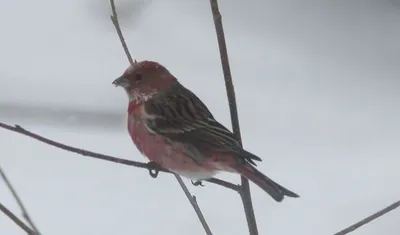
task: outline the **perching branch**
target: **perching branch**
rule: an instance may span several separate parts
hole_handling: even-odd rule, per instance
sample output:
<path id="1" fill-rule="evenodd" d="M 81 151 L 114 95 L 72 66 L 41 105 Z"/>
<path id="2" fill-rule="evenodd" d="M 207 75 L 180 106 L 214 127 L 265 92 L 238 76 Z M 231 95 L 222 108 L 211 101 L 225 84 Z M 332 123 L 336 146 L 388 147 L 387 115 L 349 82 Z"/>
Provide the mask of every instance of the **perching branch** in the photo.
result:
<path id="1" fill-rule="evenodd" d="M 11 192 L 17 203 L 22 211 L 23 217 L 29 223 L 32 228 L 33 229 L 30 228 L 26 225 L 20 220 L 10 211 L 7 208 L 0 204 L 0 210 L 4 213 L 20 227 L 29 234 L 32 235 L 40 235 L 39 231 L 33 222 L 22 202 L 15 190 L 0 166 L 0 175 L 1 177 L 4 181 Z"/>
<path id="2" fill-rule="evenodd" d="M 232 126 L 233 133 L 234 133 L 236 138 L 242 146 L 241 137 L 238 116 L 235 93 L 231 74 L 228 56 L 227 49 L 221 16 L 219 9 L 217 0 L 210 0 L 210 3 L 215 27 L 218 43 L 222 67 L 224 75 L 225 83 L 228 99 L 230 110 Z M 250 235 L 258 235 L 257 225 L 255 216 L 250 192 L 249 181 L 243 176 L 241 176 L 241 185 L 240 194 L 244 208 L 246 216 L 249 232 Z"/>
<path id="3" fill-rule="evenodd" d="M 352 225 L 344 229 L 339 232 L 334 234 L 335 235 L 344 235 L 354 231 L 364 225 L 369 223 L 374 220 L 391 211 L 399 207 L 400 205 L 400 201 L 398 201 L 394 203 L 379 211 Z"/>
<path id="4" fill-rule="evenodd" d="M 159 172 L 172 173 L 167 170 L 162 168 L 162 167 L 147 163 L 138 162 L 120 158 L 112 157 L 112 156 L 94 152 L 87 150 L 78 148 L 64 144 L 60 143 L 29 131 L 25 129 L 18 125 L 13 126 L 0 122 L 0 128 L 6 129 L 29 137 L 44 143 L 61 149 L 88 157 L 107 161 L 121 164 L 145 169 L 157 173 Z M 216 184 L 235 191 L 241 190 L 239 186 L 226 181 L 215 178 L 213 178 L 205 181 Z M 156 174 L 152 173 L 150 174 Z"/>

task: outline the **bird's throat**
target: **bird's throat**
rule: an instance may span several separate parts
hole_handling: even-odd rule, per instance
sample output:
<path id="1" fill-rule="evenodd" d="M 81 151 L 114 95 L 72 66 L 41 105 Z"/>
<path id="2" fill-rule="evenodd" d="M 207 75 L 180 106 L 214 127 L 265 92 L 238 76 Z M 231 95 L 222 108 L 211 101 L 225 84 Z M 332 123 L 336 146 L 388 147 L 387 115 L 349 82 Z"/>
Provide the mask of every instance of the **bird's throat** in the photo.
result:
<path id="1" fill-rule="evenodd" d="M 148 100 L 151 99 L 156 92 L 155 90 L 148 90 L 144 92 L 138 89 L 134 89 L 130 91 L 128 91 L 129 102 L 128 109 L 128 113 L 131 113 L 138 109 L 138 108 Z"/>

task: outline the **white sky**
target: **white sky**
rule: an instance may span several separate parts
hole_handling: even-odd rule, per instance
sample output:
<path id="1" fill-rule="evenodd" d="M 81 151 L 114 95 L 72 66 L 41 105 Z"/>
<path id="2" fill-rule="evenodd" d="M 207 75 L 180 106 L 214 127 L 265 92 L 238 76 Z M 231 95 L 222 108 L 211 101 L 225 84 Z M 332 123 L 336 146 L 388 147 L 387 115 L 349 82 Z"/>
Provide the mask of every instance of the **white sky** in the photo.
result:
<path id="1" fill-rule="evenodd" d="M 398 170 L 400 147 L 399 75 L 400 71 L 400 4 L 395 1 L 301 1 L 258 1 L 220 0 L 237 98 L 243 138 L 246 148 L 264 159 L 259 168 L 272 178 L 301 195 L 300 199 L 276 204 L 257 188 L 252 186 L 260 234 L 331 234 L 400 198 L 400 188 L 396 187 L 400 174 Z M 109 17 L 108 1 L 15 0 L 0 3 L 2 37 L 0 47 L 0 105 L 24 105 L 100 112 L 104 115 L 112 114 L 111 124 L 93 118 L 97 129 L 65 129 L 45 126 L 47 119 L 28 121 L 30 115 L 12 118 L 0 108 L 0 118 L 9 123 L 21 123 L 34 130 L 70 144 L 131 159 L 144 160 L 132 144 L 125 130 L 124 117 L 127 103 L 125 94 L 111 85 L 112 80 L 121 74 L 128 64 Z M 44 234 L 130 234 L 135 231 L 141 234 L 204 234 L 193 211 L 173 177 L 164 175 L 155 181 L 143 171 L 75 156 L 5 131 L 0 131 L 0 163 L 14 183 Z M 140 9 L 132 0 L 117 1 L 125 37 L 133 55 L 139 60 L 148 59 L 160 61 L 211 108 L 217 119 L 229 127 L 229 115 L 214 29 L 208 1 L 155 0 Z M 245 234 L 247 230 L 239 197 L 232 192 L 209 185 L 204 188 L 192 188 L 215 234 Z M 397 234 L 400 229 L 398 221 L 399 212 L 395 211 L 357 231 L 356 235 Z M 0 214 L 0 234 L 23 234 L 9 220 Z M 0 183 L 0 200 L 16 210 L 4 184 Z M 225 179 L 238 180 L 235 176 L 222 174 Z M 72 114 L 59 122 L 75 118 Z M 113 131 L 103 131 L 112 124 Z"/>

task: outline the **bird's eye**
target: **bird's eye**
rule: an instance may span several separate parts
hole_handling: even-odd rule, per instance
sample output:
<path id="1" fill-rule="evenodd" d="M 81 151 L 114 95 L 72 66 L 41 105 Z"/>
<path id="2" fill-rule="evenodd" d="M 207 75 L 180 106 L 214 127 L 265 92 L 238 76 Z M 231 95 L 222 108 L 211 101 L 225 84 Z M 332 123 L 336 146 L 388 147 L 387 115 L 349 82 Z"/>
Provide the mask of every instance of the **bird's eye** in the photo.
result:
<path id="1" fill-rule="evenodd" d="M 142 80 L 142 74 L 141 73 L 137 73 L 135 76 L 135 81 L 137 81 L 137 82 Z"/>

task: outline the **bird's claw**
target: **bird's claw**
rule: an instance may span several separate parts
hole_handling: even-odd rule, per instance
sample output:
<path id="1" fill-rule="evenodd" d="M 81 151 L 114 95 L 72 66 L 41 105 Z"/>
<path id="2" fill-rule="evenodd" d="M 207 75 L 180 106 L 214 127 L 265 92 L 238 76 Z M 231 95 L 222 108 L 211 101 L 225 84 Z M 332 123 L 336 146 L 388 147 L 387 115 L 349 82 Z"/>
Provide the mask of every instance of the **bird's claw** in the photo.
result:
<path id="1" fill-rule="evenodd" d="M 160 167 L 156 162 L 152 161 L 148 162 L 147 164 L 150 176 L 153 178 L 157 178 L 159 171 Z"/>
<path id="2" fill-rule="evenodd" d="M 199 180 L 195 181 L 191 180 L 191 183 L 195 186 L 200 186 L 204 187 L 204 186 L 203 182 Z"/>

